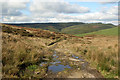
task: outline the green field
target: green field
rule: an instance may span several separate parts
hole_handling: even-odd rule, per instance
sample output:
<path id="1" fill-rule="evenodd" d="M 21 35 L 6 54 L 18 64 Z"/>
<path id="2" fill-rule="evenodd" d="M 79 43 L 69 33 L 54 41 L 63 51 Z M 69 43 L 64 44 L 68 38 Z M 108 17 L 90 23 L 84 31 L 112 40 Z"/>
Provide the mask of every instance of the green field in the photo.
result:
<path id="1" fill-rule="evenodd" d="M 108 24 L 94 23 L 90 23 L 92 24 L 88 24 L 76 25 L 64 28 L 60 31 L 63 33 L 76 35 L 75 34 L 91 33 L 89 32 L 92 32 L 102 30 L 115 27 L 116 26 L 110 25 L 112 24 Z"/>
<path id="2" fill-rule="evenodd" d="M 97 35 L 101 35 L 112 36 L 118 36 L 118 27 L 113 28 L 107 29 L 106 29 L 98 31 L 88 33 L 82 34 L 76 34 L 76 36 L 84 36 L 93 34 Z"/>

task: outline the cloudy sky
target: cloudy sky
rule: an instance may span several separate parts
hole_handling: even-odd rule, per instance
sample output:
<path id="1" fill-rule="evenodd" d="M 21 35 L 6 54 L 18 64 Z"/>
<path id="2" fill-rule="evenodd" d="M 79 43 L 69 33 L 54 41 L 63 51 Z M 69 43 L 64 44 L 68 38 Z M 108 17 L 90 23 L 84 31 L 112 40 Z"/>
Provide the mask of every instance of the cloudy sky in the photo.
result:
<path id="1" fill-rule="evenodd" d="M 37 23 L 54 22 L 82 22 L 89 23 L 100 22 L 107 23 L 118 24 L 118 0 L 85 0 L 87 1 L 81 0 L 0 0 L 0 17 L 0 21 L 4 23 L 4 22 L 17 23 L 21 23 L 25 22 L 30 23 Z"/>

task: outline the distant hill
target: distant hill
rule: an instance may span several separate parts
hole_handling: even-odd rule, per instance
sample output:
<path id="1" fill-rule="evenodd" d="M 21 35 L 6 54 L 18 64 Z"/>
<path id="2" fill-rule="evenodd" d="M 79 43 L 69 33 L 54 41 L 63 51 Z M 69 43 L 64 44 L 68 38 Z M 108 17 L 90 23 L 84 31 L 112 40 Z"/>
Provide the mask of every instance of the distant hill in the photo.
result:
<path id="1" fill-rule="evenodd" d="M 76 25 L 65 28 L 61 30 L 62 33 L 73 34 L 79 34 L 92 32 L 96 31 L 110 28 L 115 27 L 114 25 L 110 24 L 94 23 L 90 23 L 92 24 L 88 24 Z"/>
<path id="2" fill-rule="evenodd" d="M 13 26 L 5 24 L 2 24 L 2 30 L 3 32 L 11 34 L 24 36 L 29 37 L 38 37 L 48 39 L 57 40 L 61 39 L 65 39 L 69 37 L 77 37 L 73 35 L 70 35 L 62 33 L 57 32 L 53 32 L 46 30 L 44 30 L 36 28 L 30 28 L 17 26 Z"/>
<path id="3" fill-rule="evenodd" d="M 88 33 L 82 34 L 76 34 L 76 36 L 80 36 L 93 35 L 94 34 L 95 35 L 99 35 L 112 36 L 118 36 L 118 27 L 116 27 L 114 28 L 106 29 L 98 31 Z"/>
<path id="4" fill-rule="evenodd" d="M 11 23 L 8 25 L 19 26 L 33 28 L 40 28 L 46 30 L 48 30 L 56 32 L 61 32 L 62 29 L 70 26 L 77 25 L 84 24 L 86 23 L 78 22 L 73 22 L 69 23 L 19 23 L 17 24 Z"/>
<path id="5" fill-rule="evenodd" d="M 45 30 L 49 30 L 55 32 L 59 32 L 68 34 L 72 34 L 72 35 L 76 34 L 80 34 L 85 33 L 92 32 L 96 31 L 110 28 L 115 27 L 116 27 L 116 26 L 112 24 L 108 24 L 96 23 L 91 23 L 87 24 L 89 23 L 75 22 L 72 22 L 68 23 L 26 23 L 12 24 L 12 23 L 8 25 L 17 26 L 19 26 L 31 28 L 40 28 Z"/>

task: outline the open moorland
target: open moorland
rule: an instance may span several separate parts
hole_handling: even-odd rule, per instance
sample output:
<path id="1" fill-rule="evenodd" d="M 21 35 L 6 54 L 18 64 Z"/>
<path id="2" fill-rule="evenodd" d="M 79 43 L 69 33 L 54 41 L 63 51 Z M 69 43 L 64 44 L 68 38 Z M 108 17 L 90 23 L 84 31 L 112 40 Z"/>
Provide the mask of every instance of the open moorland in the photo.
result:
<path id="1" fill-rule="evenodd" d="M 3 38 L 2 47 L 2 70 L 3 78 L 30 78 L 28 79 L 37 78 L 101 78 L 101 80 L 105 80 L 102 78 L 118 78 L 118 31 L 117 33 L 118 29 L 115 25 L 114 27 L 109 24 L 105 24 L 110 27 L 109 28 L 98 27 L 102 24 L 97 24 L 97 25 L 87 30 L 84 30 L 84 32 L 78 30 L 78 29 L 79 27 L 74 28 L 74 26 L 70 24 L 71 27 L 64 27 L 64 30 L 60 30 L 65 33 L 59 33 L 59 30 L 54 32 L 48 30 L 44 30 L 37 28 L 20 27 L 13 25 L 2 24 L 2 40 Z M 85 24 L 81 23 L 82 27 L 89 24 Z M 76 31 L 77 29 L 78 31 L 76 35 Z M 70 31 L 71 29 L 74 30 L 74 31 Z M 89 32 L 91 33 L 85 33 L 87 32 L 85 31 Z M 63 34 L 66 33 L 68 34 Z"/>

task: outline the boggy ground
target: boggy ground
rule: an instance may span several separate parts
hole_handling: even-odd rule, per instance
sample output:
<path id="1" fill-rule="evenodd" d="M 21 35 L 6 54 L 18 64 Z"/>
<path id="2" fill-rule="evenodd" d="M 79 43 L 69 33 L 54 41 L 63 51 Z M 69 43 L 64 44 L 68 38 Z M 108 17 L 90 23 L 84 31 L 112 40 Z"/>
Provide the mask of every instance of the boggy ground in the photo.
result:
<path id="1" fill-rule="evenodd" d="M 97 69 L 93 68 L 90 67 L 90 63 L 86 61 L 85 60 L 82 54 L 76 55 L 76 52 L 71 50 L 70 48 L 70 50 L 67 48 L 60 48 L 60 43 L 54 45 L 51 47 L 54 47 L 54 50 L 57 52 L 53 54 L 56 54 L 57 58 L 58 61 L 59 59 L 60 63 L 57 65 L 59 66 L 59 64 L 62 65 L 60 64 L 65 65 L 71 66 L 70 67 L 69 69 L 69 67 L 64 69 L 64 70 L 59 72 L 55 74 L 56 73 L 52 73 L 47 76 L 47 78 L 104 78 L 101 74 Z M 62 46 L 64 46 L 63 44 Z"/>
<path id="2" fill-rule="evenodd" d="M 81 38 L 63 34 L 50 33 L 52 35 L 48 35 L 49 31 L 42 31 L 41 29 L 41 33 L 37 31 L 38 32 L 33 32 L 36 30 L 34 30 L 27 32 L 28 30 L 14 29 L 10 31 L 11 28 L 7 29 L 8 30 L 5 29 L 3 33 L 3 37 L 2 58 L 2 63 L 3 65 L 2 70 L 3 78 L 101 78 L 105 77 L 112 78 L 117 78 L 117 68 L 118 70 L 117 62 L 118 58 L 117 57 L 118 48 L 117 37 L 96 36 L 92 36 L 84 37 Z M 46 33 L 48 34 L 42 34 L 42 32 Z M 27 35 L 23 34 L 27 33 Z M 19 31 L 19 34 L 15 34 L 18 33 Z"/>
<path id="3" fill-rule="evenodd" d="M 103 77 L 100 72 L 95 69 L 94 69 L 90 67 L 88 62 L 87 62 L 83 59 L 81 58 L 83 57 L 74 56 L 76 55 L 70 54 L 69 56 L 59 52 L 60 53 L 55 53 L 57 54 L 56 57 L 57 55 L 57 60 L 56 61 L 58 62 L 59 59 L 59 63 L 57 63 L 57 67 L 53 67 L 52 71 L 53 73 L 48 73 L 48 77 L 47 75 L 46 78 L 103 78 Z M 64 70 L 58 71 L 60 72 L 55 73 L 57 71 L 53 71 L 60 68 L 58 67 L 59 65 L 63 65 L 68 67 L 64 68 Z M 62 68 L 63 66 L 60 67 Z"/>
<path id="4" fill-rule="evenodd" d="M 74 54 L 75 55 L 81 58 L 82 55 L 83 60 L 87 61 L 88 62 L 90 66 L 86 66 L 90 68 L 86 68 L 88 74 L 89 72 L 94 74 L 94 77 L 101 77 L 103 76 L 98 76 L 99 71 L 104 77 L 109 78 L 117 78 L 118 76 L 118 37 L 114 36 L 86 36 L 88 37 L 84 37 L 80 39 L 72 39 L 64 40 L 58 43 L 58 47 L 56 47 L 56 49 L 57 51 L 62 53 L 70 58 L 70 56 Z M 75 75 L 76 75 L 77 73 L 76 71 L 75 73 L 72 74 Z M 80 73 L 82 72 L 78 72 L 79 75 L 79 73 Z M 77 62 L 74 63 L 77 64 Z M 78 77 L 77 75 L 76 77 Z M 93 68 L 95 69 L 92 69 Z"/>

